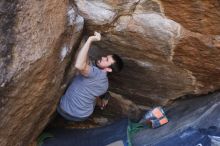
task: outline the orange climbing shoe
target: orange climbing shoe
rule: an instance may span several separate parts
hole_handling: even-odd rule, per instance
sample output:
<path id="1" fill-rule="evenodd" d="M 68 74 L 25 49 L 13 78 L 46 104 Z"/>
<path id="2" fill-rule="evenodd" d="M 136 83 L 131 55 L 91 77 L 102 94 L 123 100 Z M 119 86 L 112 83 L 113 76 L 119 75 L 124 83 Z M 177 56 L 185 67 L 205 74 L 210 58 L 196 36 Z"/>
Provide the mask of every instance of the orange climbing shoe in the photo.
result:
<path id="1" fill-rule="evenodd" d="M 138 122 L 142 124 L 145 126 L 152 127 L 152 128 L 156 128 L 161 126 L 167 123 L 168 123 L 168 119 L 165 114 L 162 108 L 161 107 L 158 107 L 154 108 L 146 113 L 143 118 Z"/>

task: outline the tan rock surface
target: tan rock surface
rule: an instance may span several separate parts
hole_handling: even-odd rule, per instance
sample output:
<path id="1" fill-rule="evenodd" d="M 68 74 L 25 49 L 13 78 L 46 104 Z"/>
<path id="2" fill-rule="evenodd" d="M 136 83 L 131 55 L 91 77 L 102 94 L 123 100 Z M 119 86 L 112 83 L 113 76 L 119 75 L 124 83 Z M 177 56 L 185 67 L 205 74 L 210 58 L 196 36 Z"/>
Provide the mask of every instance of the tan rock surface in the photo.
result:
<path id="1" fill-rule="evenodd" d="M 75 71 L 72 67 L 75 54 L 79 44 L 85 19 L 86 33 L 91 34 L 96 30 L 102 33 L 102 41 L 94 44 L 90 54 L 95 57 L 103 53 L 116 53 L 122 56 L 125 62 L 124 70 L 120 74 L 110 76 L 110 90 L 117 94 L 110 105 L 113 114 L 119 106 L 121 110 L 119 115 L 135 118 L 138 116 L 140 107 L 152 106 L 156 104 L 165 104 L 169 101 L 190 94 L 202 94 L 211 92 L 220 89 L 220 62 L 219 57 L 220 51 L 219 4 L 217 0 L 176 1 L 168 0 L 105 0 L 71 0 L 78 10 L 72 9 L 67 0 L 32 1 L 26 1 L 22 0 L 8 1 L 4 0 L 0 2 L 0 53 L 0 146 L 22 146 L 27 145 L 34 140 L 46 125 L 55 109 L 59 99 Z M 123 104 L 127 105 L 123 109 Z"/>
<path id="2" fill-rule="evenodd" d="M 93 55 L 99 55 L 103 53 L 117 53 L 125 58 L 125 67 L 121 74 L 111 77 L 111 91 L 121 94 L 139 104 L 164 104 L 171 99 L 175 99 L 188 94 L 196 94 L 207 93 L 219 89 L 220 85 L 218 77 L 220 72 L 219 56 L 219 49 L 218 22 L 219 18 L 218 3 L 216 0 L 206 1 L 173 1 L 167 0 L 159 1 L 155 0 L 125 1 L 80 1 L 75 1 L 81 15 L 85 18 L 87 30 L 92 33 L 95 29 L 103 34 L 103 41 L 97 43 L 94 48 Z M 99 11 L 95 11 L 90 14 L 91 6 L 95 3 L 101 10 L 109 10 L 116 15 L 113 20 L 110 14 L 106 14 L 107 21 L 100 21 Z M 88 8 L 81 7 L 86 3 L 88 4 Z M 102 8 L 100 5 L 106 5 Z"/>
<path id="3" fill-rule="evenodd" d="M 3 53 L 0 58 L 3 62 L 3 66 L 1 63 L 0 94 L 0 146 L 26 146 L 35 139 L 45 126 L 50 118 L 51 115 L 55 110 L 58 100 L 64 89 L 60 86 L 66 87 L 63 83 L 65 69 L 69 62 L 74 51 L 71 47 L 75 46 L 81 34 L 83 26 L 83 18 L 78 16 L 74 10 L 69 8 L 67 0 L 39 1 L 25 1 L 21 0 L 12 2 L 4 1 L 0 2 L 1 10 L 6 13 L 5 17 L 0 17 L 1 21 L 1 53 Z M 14 15 L 10 14 L 11 10 L 14 10 Z M 10 45 L 9 40 L 13 41 Z"/>
<path id="4" fill-rule="evenodd" d="M 184 0 L 174 0 L 176 1 L 170 0 L 161 0 L 161 2 L 165 15 L 175 21 L 179 23 L 184 27 L 189 30 L 194 32 L 198 32 L 204 34 L 208 34 L 219 35 L 220 33 L 220 27 L 219 29 L 220 21 L 220 5 L 219 0 L 198 0 L 192 1 Z"/>

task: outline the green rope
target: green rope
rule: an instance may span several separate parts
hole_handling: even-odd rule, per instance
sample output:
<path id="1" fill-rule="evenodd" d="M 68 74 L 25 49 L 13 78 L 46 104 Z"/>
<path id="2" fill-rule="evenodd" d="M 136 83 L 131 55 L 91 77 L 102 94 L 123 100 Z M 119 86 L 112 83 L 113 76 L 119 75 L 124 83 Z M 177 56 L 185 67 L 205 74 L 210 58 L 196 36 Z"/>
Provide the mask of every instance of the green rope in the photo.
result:
<path id="1" fill-rule="evenodd" d="M 131 139 L 134 135 L 135 134 L 139 132 L 144 129 L 149 128 L 143 125 L 143 124 L 132 122 L 129 120 L 127 131 L 128 139 L 128 146 L 132 146 L 131 141 Z"/>
<path id="2" fill-rule="evenodd" d="M 55 137 L 50 133 L 45 133 L 47 132 L 43 133 L 37 138 L 37 142 L 38 146 L 41 146 L 43 143 L 45 139 Z"/>

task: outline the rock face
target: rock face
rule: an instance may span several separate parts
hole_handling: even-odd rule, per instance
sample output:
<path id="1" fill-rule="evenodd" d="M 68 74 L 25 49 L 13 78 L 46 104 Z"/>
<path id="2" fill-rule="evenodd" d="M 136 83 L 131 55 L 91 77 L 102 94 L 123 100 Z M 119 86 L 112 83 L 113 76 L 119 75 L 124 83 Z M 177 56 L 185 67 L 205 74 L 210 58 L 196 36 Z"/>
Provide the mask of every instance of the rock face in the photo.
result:
<path id="1" fill-rule="evenodd" d="M 163 10 L 166 16 L 167 16 L 171 19 L 181 24 L 183 27 L 188 29 L 193 32 L 198 32 L 198 33 L 214 35 L 219 35 L 220 33 L 220 28 L 218 27 L 220 24 L 219 9 L 220 11 L 220 4 L 218 0 L 202 1 L 203 0 L 188 1 L 184 1 L 178 0 L 174 1 L 170 0 L 162 0 L 161 3 L 163 7 Z"/>
<path id="2" fill-rule="evenodd" d="M 102 41 L 95 44 L 91 51 L 91 56 L 96 57 L 102 54 L 116 53 L 123 57 L 125 64 L 124 70 L 118 74 L 110 76 L 110 90 L 117 95 L 110 104 L 113 112 L 117 113 L 117 109 L 121 109 L 121 113 L 117 114 L 136 119 L 140 113 L 140 109 L 146 109 L 147 105 L 150 106 L 157 104 L 165 104 L 172 100 L 188 94 L 204 94 L 220 89 L 220 60 L 219 56 L 220 52 L 220 28 L 218 27 L 220 23 L 220 4 L 218 0 L 211 0 L 207 1 L 197 0 L 192 1 L 170 0 L 104 0 L 71 0 L 70 3 L 66 0 L 29 1 L 21 0 L 17 0 L 11 1 L 1 0 L 0 5 L 0 126 L 0 146 L 23 146 L 27 145 L 34 140 L 46 125 L 55 109 L 60 97 L 63 93 L 69 80 L 76 71 L 72 67 L 75 54 L 81 39 L 82 32 L 85 19 L 85 30 L 87 34 L 93 34 L 94 30 L 98 31 L 102 33 Z"/>
<path id="3" fill-rule="evenodd" d="M 220 119 L 219 115 L 220 105 L 220 93 L 218 92 L 217 92 L 212 94 L 195 98 L 189 99 L 185 99 L 177 102 L 173 105 L 169 107 L 166 109 L 167 113 L 167 117 L 168 117 L 170 121 L 165 125 L 159 128 L 155 129 L 147 129 L 142 131 L 138 133 L 134 136 L 132 141 L 134 146 L 153 145 L 166 145 L 160 142 L 165 141 L 166 139 L 178 134 L 182 131 L 185 130 L 190 127 L 197 129 L 201 129 L 204 128 L 206 129 L 210 127 L 218 127 L 219 129 L 220 125 L 219 121 Z M 184 142 L 184 138 L 179 135 L 182 139 Z M 218 144 L 219 146 L 219 140 L 218 142 L 217 146 Z M 172 139 L 170 139 L 171 141 L 172 143 Z M 193 139 L 191 140 L 195 140 L 197 139 Z M 184 145 L 183 142 L 181 143 Z M 198 103 L 199 100 L 199 105 Z M 159 143 L 161 144 L 156 144 Z"/>
<path id="4" fill-rule="evenodd" d="M 98 42 L 94 48 L 96 52 L 113 53 L 117 53 L 123 57 L 125 61 L 125 68 L 121 74 L 111 77 L 111 90 L 128 98 L 141 105 L 152 104 L 164 104 L 171 99 L 175 99 L 186 94 L 202 94 L 219 89 L 220 85 L 219 72 L 220 74 L 220 61 L 219 57 L 220 49 L 220 38 L 218 28 L 220 21 L 219 13 L 220 3 L 216 0 L 205 1 L 197 0 L 192 2 L 179 0 L 175 1 L 170 0 L 156 1 L 155 0 L 117 1 L 109 0 L 105 1 L 85 0 L 74 0 L 80 14 L 85 18 L 86 27 L 89 33 L 95 30 L 102 32 L 103 38 L 102 42 Z"/>
<path id="5" fill-rule="evenodd" d="M 27 146 L 30 142 L 34 140 L 43 129 L 47 123 L 51 115 L 55 110 L 57 102 L 65 87 L 64 79 L 65 69 L 70 62 L 72 55 L 75 51 L 71 48 L 76 45 L 81 35 L 83 26 L 83 18 L 77 15 L 74 9 L 68 6 L 68 2 L 65 0 L 33 1 L 35 0 L 27 1 L 23 0 L 9 1 L 4 0 L 0 2 L 0 58 L 0 143 L 1 146 Z"/>

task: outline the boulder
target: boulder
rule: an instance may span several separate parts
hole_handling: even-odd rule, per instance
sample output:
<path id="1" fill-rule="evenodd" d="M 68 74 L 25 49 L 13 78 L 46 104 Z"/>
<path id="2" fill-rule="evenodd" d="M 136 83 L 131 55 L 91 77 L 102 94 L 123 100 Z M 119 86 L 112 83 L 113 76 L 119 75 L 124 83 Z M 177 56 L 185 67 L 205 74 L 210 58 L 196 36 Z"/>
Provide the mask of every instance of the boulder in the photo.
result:
<path id="1" fill-rule="evenodd" d="M 166 0 L 164 1 L 143 0 L 137 1 L 115 1 L 109 0 L 105 1 L 85 0 L 74 0 L 80 14 L 85 18 L 86 30 L 91 34 L 95 30 L 101 32 L 103 37 L 101 42 L 97 42 L 93 49 L 93 56 L 98 56 L 101 54 L 116 53 L 123 57 L 125 64 L 124 70 L 119 74 L 111 77 L 111 91 L 122 95 L 140 105 L 165 104 L 172 100 L 188 94 L 205 94 L 219 89 L 220 85 L 220 81 L 218 77 L 220 70 L 219 50 L 220 44 L 218 29 L 219 20 L 218 13 L 219 3 L 215 0 L 207 2 L 200 1 L 188 2 Z"/>
<path id="2" fill-rule="evenodd" d="M 43 129 L 49 120 L 53 112 L 55 111 L 57 103 L 66 85 L 64 75 L 67 73 L 66 68 L 71 62 L 76 46 L 82 33 L 84 21 L 69 4 L 67 0 L 61 1 L 57 0 L 41 1 L 28 1 L 22 0 L 8 1 L 4 0 L 0 2 L 0 31 L 0 114 L 0 146 L 27 146 L 34 140 Z"/>
<path id="3" fill-rule="evenodd" d="M 162 141 L 166 142 L 167 139 L 171 140 L 172 145 L 176 145 L 173 143 L 171 138 L 190 128 L 199 129 L 207 129 L 213 127 L 219 128 L 220 126 L 219 120 L 220 120 L 219 114 L 220 110 L 220 93 L 216 92 L 209 95 L 207 95 L 191 98 L 191 96 L 188 97 L 177 102 L 170 106 L 166 107 L 165 108 L 166 114 L 170 122 L 163 126 L 156 129 L 150 129 L 148 128 L 139 132 L 139 133 L 135 134 L 132 141 L 134 146 L 153 145 L 163 145 Z M 183 142 L 184 140 L 184 135 L 181 137 Z M 195 139 L 191 139 L 195 141 L 197 140 Z M 185 143 L 181 143 L 182 146 Z M 190 141 L 187 142 L 190 143 Z M 159 143 L 161 144 L 156 144 Z"/>

